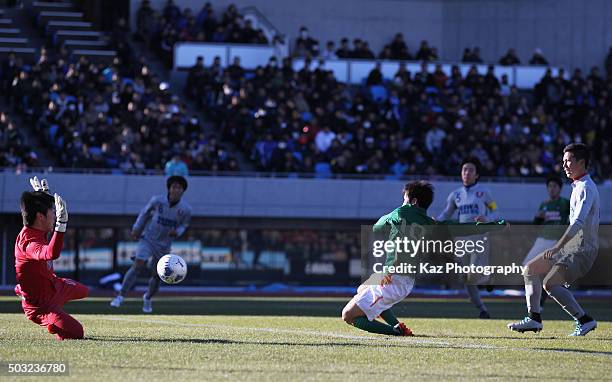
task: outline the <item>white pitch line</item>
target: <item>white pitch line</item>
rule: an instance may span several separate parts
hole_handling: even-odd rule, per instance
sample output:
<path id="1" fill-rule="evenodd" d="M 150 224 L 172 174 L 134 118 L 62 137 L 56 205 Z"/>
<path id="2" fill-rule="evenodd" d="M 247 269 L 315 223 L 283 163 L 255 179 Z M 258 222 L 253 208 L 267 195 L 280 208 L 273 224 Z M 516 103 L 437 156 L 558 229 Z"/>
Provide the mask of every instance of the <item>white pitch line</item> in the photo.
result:
<path id="1" fill-rule="evenodd" d="M 491 345 L 469 343 L 465 344 L 455 344 L 447 342 L 421 339 L 410 337 L 402 338 L 347 335 L 330 332 L 324 332 L 309 330 L 298 330 L 267 328 L 245 327 L 215 324 L 206 324 L 184 323 L 166 320 L 144 319 L 135 319 L 120 317 L 106 317 L 102 319 L 113 321 L 135 322 L 170 325 L 186 327 L 195 327 L 212 328 L 228 330 L 240 330 L 271 333 L 276 334 L 309 335 L 319 337 L 323 337 L 363 341 L 389 342 L 406 345 L 415 344 L 441 346 L 449 348 L 468 349 L 493 350 L 528 351 L 543 353 L 552 353 L 569 354 L 574 353 L 583 356 L 587 355 L 598 356 L 602 356 L 612 358 L 612 354 L 605 352 L 596 352 L 586 353 L 578 349 L 556 349 L 536 348 L 514 347 L 502 347 Z"/>
<path id="2" fill-rule="evenodd" d="M 406 338 L 384 337 L 364 336 L 348 335 L 330 332 L 324 332 L 309 330 L 297 330 L 269 328 L 245 327 L 215 324 L 201 324 L 177 322 L 165 320 L 143 319 L 135 319 L 120 317 L 103 318 L 112 321 L 138 322 L 143 323 L 160 324 L 187 327 L 199 327 L 229 330 L 240 330 L 262 332 L 276 334 L 309 335 L 313 336 L 363 341 L 381 341 L 397 343 L 406 345 L 411 344 L 419 344 L 440 346 L 458 348 L 481 349 L 498 349 L 495 345 L 465 344 L 458 345 L 443 341 L 427 340 L 410 337 Z"/>

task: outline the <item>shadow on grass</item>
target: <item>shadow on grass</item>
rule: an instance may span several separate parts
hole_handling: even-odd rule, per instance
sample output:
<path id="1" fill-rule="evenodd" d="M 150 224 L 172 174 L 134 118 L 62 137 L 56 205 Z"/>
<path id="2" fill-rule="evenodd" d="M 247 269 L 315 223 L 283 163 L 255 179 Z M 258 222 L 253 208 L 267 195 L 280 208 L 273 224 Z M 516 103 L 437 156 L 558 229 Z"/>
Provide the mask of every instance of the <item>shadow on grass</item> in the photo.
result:
<path id="1" fill-rule="evenodd" d="M 565 335 L 557 336 L 541 336 L 537 334 L 532 335 L 525 333 L 524 336 L 519 335 L 515 336 L 485 336 L 463 335 L 446 335 L 446 334 L 437 336 L 433 335 L 415 335 L 415 337 L 438 339 L 449 339 L 484 340 L 505 340 L 528 341 L 536 340 L 551 341 L 567 340 L 568 341 L 575 341 L 575 337 L 563 336 Z M 597 337 L 589 336 L 588 339 L 591 343 L 593 341 L 608 342 L 612 343 L 612 337 Z"/>
<path id="2" fill-rule="evenodd" d="M 264 316 L 335 317 L 340 319 L 342 309 L 347 301 L 303 300 L 288 301 L 271 298 L 267 300 L 237 299 L 184 299 L 180 298 L 166 298 L 154 299 L 153 303 L 154 315 L 185 315 Z M 408 299 L 393 307 L 396 316 L 408 318 L 436 318 L 477 319 L 477 311 L 469 302 L 460 300 L 455 301 L 423 300 L 416 301 Z M 81 315 L 85 314 L 142 315 L 142 301 L 130 299 L 119 309 L 109 307 L 110 298 L 106 300 L 87 300 L 71 302 L 64 307 L 69 314 Z M 524 301 L 493 301 L 487 304 L 493 319 L 514 320 L 522 316 L 525 310 Z M 583 307 L 600 322 L 612 321 L 612 304 L 607 301 L 595 301 L 589 300 L 583 302 Z M 23 313 L 20 304 L 16 298 L 14 302 L 0 301 L 0 313 Z M 553 303 L 547 305 L 546 319 L 567 319 L 568 315 Z"/>
<path id="3" fill-rule="evenodd" d="M 591 350 L 579 349 L 574 349 L 552 348 L 529 348 L 532 350 L 547 352 L 553 352 L 572 353 L 576 353 L 588 355 L 600 355 L 605 356 L 612 357 L 612 352 L 602 351 Z"/>
<path id="4" fill-rule="evenodd" d="M 143 338 L 102 337 L 91 336 L 84 339 L 85 340 L 104 342 L 116 342 L 135 343 L 142 342 L 151 343 L 170 344 L 174 343 L 181 344 L 218 344 L 231 345 L 282 346 L 311 347 L 353 347 L 376 348 L 405 348 L 409 347 L 432 348 L 442 348 L 446 349 L 460 347 L 451 344 L 443 346 L 435 343 L 417 343 L 408 341 L 404 344 L 398 343 L 389 343 L 384 341 L 384 337 L 381 337 L 381 341 L 375 343 L 359 342 L 325 342 L 325 343 L 278 341 L 245 341 L 224 339 L 208 338 L 171 338 L 165 339 Z"/>

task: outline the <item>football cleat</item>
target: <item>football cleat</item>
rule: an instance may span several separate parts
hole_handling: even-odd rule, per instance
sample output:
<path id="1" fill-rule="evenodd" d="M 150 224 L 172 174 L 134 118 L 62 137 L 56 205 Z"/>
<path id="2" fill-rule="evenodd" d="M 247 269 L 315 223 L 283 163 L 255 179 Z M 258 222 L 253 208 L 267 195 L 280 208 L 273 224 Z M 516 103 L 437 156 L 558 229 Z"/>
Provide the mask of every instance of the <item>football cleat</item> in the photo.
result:
<path id="1" fill-rule="evenodd" d="M 149 297 L 148 299 L 146 292 L 143 296 L 143 306 L 142 311 L 145 313 L 152 313 L 153 309 L 152 308 L 152 301 Z"/>
<path id="2" fill-rule="evenodd" d="M 120 307 L 123 301 L 123 296 L 119 295 L 118 295 L 111 301 L 110 306 L 113 307 L 117 308 Z"/>
<path id="3" fill-rule="evenodd" d="M 586 323 L 582 324 L 577 320 L 575 320 L 575 328 L 574 332 L 569 335 L 572 336 L 584 336 L 589 332 L 593 330 L 597 327 L 597 323 L 594 319 Z"/>
<path id="4" fill-rule="evenodd" d="M 482 310 L 479 315 L 479 318 L 482 319 L 490 319 L 491 317 L 488 311 L 484 310 Z"/>
<path id="5" fill-rule="evenodd" d="M 510 330 L 515 331 L 522 333 L 530 331 L 533 332 L 540 332 L 543 328 L 543 324 L 534 320 L 529 317 L 525 317 L 524 319 L 518 322 L 510 323 L 507 326 Z"/>
<path id="6" fill-rule="evenodd" d="M 403 323 L 401 323 L 401 322 L 394 326 L 394 331 L 400 336 L 412 336 L 414 335 L 412 331 Z"/>

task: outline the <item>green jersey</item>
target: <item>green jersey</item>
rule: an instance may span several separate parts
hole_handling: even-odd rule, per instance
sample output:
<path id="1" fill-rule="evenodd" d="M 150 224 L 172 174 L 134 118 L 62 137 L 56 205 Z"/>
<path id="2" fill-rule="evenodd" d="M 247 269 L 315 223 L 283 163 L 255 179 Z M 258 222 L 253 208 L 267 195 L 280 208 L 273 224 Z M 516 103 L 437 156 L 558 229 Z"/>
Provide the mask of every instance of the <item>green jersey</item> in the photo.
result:
<path id="1" fill-rule="evenodd" d="M 564 232 L 564 229 L 558 226 L 566 226 L 569 224 L 570 204 L 569 200 L 561 197 L 556 200 L 549 200 L 541 203 L 538 211 L 544 213 L 544 218 L 538 217 L 534 218 L 534 223 L 544 225 L 540 237 L 551 240 L 558 240 Z"/>
<path id="2" fill-rule="evenodd" d="M 414 241 L 425 239 L 445 239 L 454 236 L 464 236 L 468 235 L 479 234 L 504 228 L 506 223 L 504 220 L 495 221 L 487 223 L 467 223 L 461 224 L 456 221 L 438 221 L 428 216 L 425 209 L 411 205 L 404 205 L 397 208 L 390 213 L 381 217 L 375 224 L 373 228 L 374 233 L 382 233 L 389 232 L 387 241 L 394 241 L 398 238 L 405 238 Z M 398 264 L 398 254 L 396 250 L 386 251 L 385 267 Z M 418 262 L 417 258 L 404 255 L 401 260 L 402 263 L 409 263 Z M 444 226 L 446 230 L 438 230 L 434 232 L 433 226 Z"/>
<path id="3" fill-rule="evenodd" d="M 407 204 L 397 208 L 390 213 L 381 217 L 374 225 L 373 230 L 376 233 L 389 229 L 388 241 L 392 241 L 399 237 L 408 237 L 412 240 L 418 240 L 425 234 L 421 226 L 431 225 L 435 225 L 436 221 L 432 218 L 428 216 L 425 209 L 415 206 Z M 397 258 L 396 251 L 387 251 L 387 255 L 385 265 L 395 265 Z"/>

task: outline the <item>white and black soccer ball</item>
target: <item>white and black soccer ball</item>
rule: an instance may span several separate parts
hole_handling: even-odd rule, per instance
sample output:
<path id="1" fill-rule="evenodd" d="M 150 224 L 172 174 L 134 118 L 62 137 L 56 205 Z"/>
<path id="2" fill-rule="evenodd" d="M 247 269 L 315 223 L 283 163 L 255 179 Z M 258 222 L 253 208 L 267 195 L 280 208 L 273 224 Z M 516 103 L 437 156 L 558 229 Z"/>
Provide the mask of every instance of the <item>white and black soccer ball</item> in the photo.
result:
<path id="1" fill-rule="evenodd" d="M 168 284 L 175 284 L 179 283 L 185 279 L 187 272 L 187 264 L 180 256 L 172 254 L 167 254 L 160 258 L 157 264 L 157 273 L 161 280 Z"/>

